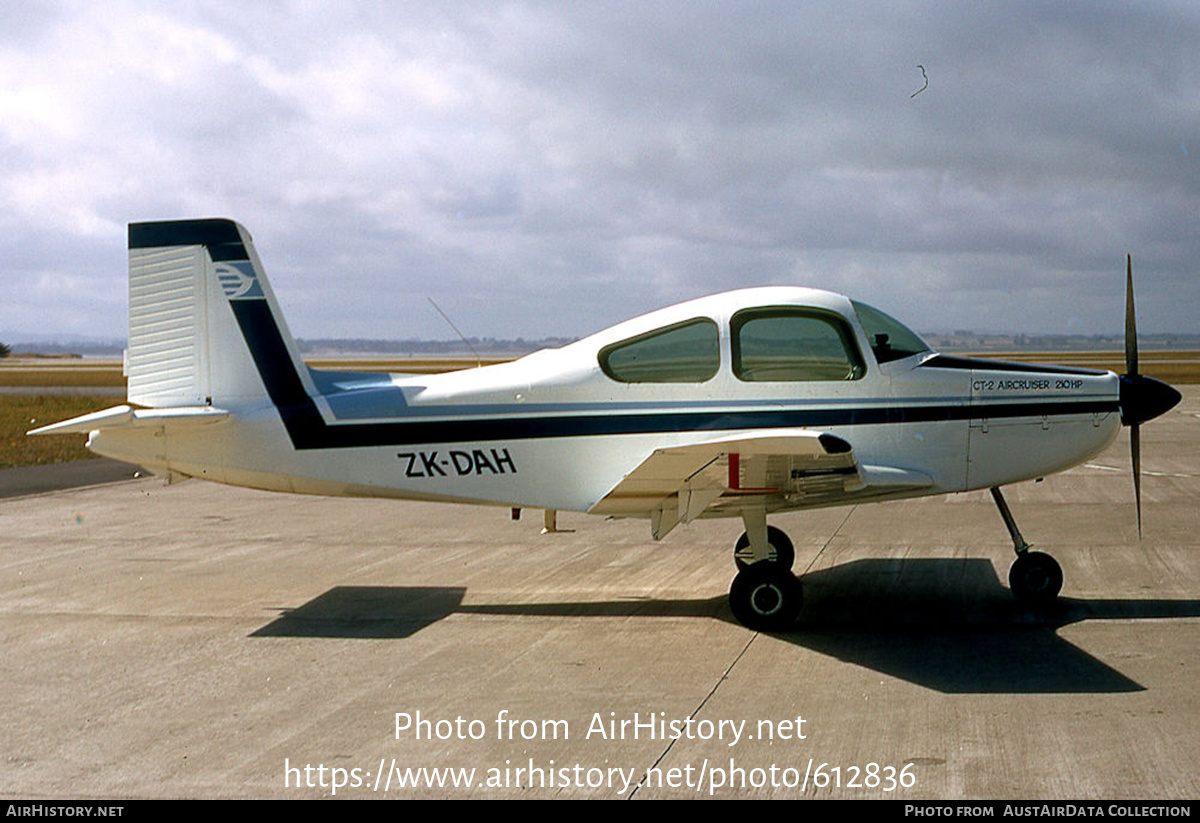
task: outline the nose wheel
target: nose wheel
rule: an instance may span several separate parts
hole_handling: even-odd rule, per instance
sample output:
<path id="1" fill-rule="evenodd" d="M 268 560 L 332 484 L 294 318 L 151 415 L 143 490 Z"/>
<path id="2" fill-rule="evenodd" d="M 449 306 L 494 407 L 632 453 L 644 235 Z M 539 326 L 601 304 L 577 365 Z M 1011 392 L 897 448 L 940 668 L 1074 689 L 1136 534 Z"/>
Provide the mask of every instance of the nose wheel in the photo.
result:
<path id="1" fill-rule="evenodd" d="M 1051 555 L 1035 551 L 1026 551 L 1018 556 L 1010 568 L 1009 583 L 1013 595 L 1019 600 L 1036 605 L 1045 605 L 1051 603 L 1057 598 L 1063 584 L 1063 575 L 1060 565 Z"/>

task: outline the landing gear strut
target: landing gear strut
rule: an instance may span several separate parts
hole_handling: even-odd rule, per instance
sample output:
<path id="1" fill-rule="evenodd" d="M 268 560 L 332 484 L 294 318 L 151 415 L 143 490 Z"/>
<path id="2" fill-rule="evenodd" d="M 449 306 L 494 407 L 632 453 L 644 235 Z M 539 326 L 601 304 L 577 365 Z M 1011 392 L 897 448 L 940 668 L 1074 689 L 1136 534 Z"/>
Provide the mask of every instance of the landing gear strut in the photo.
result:
<path id="1" fill-rule="evenodd" d="M 992 487 L 990 491 L 1013 541 L 1016 559 L 1010 568 L 1009 577 L 1010 590 L 1017 599 L 1032 605 L 1044 606 L 1054 602 L 1062 587 L 1063 575 L 1060 565 L 1051 555 L 1033 550 L 1021 535 L 1013 517 L 998 487 Z"/>
<path id="2" fill-rule="evenodd" d="M 768 526 L 767 530 L 768 552 L 765 561 L 775 563 L 785 569 L 790 569 L 794 563 L 794 547 L 787 535 L 781 530 L 773 526 Z M 754 556 L 750 544 L 749 532 L 743 532 L 736 542 L 734 549 L 734 558 L 736 566 L 740 570 L 745 569 L 754 563 Z"/>

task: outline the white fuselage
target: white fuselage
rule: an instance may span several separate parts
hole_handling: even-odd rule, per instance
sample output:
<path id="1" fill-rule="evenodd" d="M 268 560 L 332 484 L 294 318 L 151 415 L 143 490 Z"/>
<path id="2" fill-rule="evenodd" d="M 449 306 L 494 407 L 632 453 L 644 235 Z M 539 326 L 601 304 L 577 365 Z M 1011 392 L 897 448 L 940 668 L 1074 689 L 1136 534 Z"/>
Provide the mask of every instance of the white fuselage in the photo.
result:
<path id="1" fill-rule="evenodd" d="M 163 426 L 154 438 L 141 429 L 112 428 L 92 433 L 91 449 L 161 471 L 258 488 L 330 495 L 372 495 L 587 511 L 656 450 L 765 429 L 811 430 L 833 434 L 851 444 L 858 464 L 919 472 L 933 481 L 921 489 L 864 488 L 860 494 L 877 498 L 937 494 L 995 486 L 1058 471 L 1085 460 L 1105 448 L 1119 431 L 1118 380 L 1113 373 L 950 358 L 928 351 L 880 364 L 848 299 L 808 289 L 770 288 L 745 290 L 693 301 L 640 317 L 560 349 L 540 351 L 510 363 L 427 377 L 308 371 L 284 350 L 252 355 L 253 342 L 231 353 L 223 368 L 261 377 L 272 395 L 218 400 L 230 415 L 210 425 Z M 852 331 L 864 367 L 856 379 L 747 381 L 734 374 L 730 321 L 737 312 L 763 306 L 813 309 L 838 315 Z M 598 360 L 606 346 L 695 318 L 712 320 L 719 332 L 719 367 L 702 382 L 620 382 L 607 374 Z M 278 402 L 287 389 L 269 385 L 289 369 L 311 400 L 311 409 Z M 856 494 L 835 498 L 792 499 L 776 509 L 855 502 Z"/>

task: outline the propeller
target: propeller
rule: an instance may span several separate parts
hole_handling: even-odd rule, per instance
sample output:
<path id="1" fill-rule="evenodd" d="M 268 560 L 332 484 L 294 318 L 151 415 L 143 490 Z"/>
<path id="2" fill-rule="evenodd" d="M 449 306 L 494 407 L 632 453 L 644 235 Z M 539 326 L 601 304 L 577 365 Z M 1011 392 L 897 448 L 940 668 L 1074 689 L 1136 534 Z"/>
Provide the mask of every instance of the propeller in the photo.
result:
<path id="1" fill-rule="evenodd" d="M 1132 272 L 1131 255 L 1127 255 L 1126 307 L 1125 328 L 1125 361 L 1126 373 L 1120 376 L 1120 390 L 1119 401 L 1122 423 L 1130 427 L 1131 458 L 1134 484 L 1139 540 L 1142 532 L 1140 465 L 1140 424 L 1164 413 L 1177 404 L 1181 398 L 1180 393 L 1168 384 L 1139 374 L 1138 349 Z"/>

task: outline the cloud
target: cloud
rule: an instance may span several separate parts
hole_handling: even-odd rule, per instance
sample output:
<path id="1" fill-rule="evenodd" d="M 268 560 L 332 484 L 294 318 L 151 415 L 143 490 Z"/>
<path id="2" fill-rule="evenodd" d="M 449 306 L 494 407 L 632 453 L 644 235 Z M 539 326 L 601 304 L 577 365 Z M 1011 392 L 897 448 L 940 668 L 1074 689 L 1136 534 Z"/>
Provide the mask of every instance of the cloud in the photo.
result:
<path id="1" fill-rule="evenodd" d="M 135 219 L 231 215 L 251 228 L 296 334 L 448 337 L 425 298 L 432 295 L 469 335 L 577 335 L 676 300 L 740 286 L 790 282 L 850 291 L 920 327 L 1040 332 L 1120 329 L 1124 253 L 1135 253 L 1143 329 L 1200 332 L 1192 307 L 1199 301 L 1200 79 L 1194 45 L 1200 37 L 1200 14 L 1187 5 L 922 4 L 918 7 L 753 3 L 182 4 L 21 4 L 0 37 L 0 167 L 0 251 L 15 299 L 0 310 L 0 331 L 37 329 L 49 317 L 62 333 L 120 334 L 124 327 L 124 224 Z M 55 312 L 38 289 L 58 282 Z"/>

